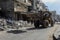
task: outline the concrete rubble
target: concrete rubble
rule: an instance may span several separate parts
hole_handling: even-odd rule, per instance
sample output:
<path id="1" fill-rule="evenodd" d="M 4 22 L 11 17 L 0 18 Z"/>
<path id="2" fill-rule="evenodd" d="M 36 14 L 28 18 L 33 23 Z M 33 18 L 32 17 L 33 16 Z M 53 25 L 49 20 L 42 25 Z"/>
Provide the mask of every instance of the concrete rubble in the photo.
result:
<path id="1" fill-rule="evenodd" d="M 29 23 L 26 22 L 28 21 L 21 21 L 23 20 L 17 21 L 13 20 L 1 19 L 0 20 L 0 29 L 3 29 L 4 30 L 9 28 L 14 29 L 18 29 L 24 27 L 30 27 L 35 26 L 33 24 Z"/>
<path id="2" fill-rule="evenodd" d="M 53 35 L 53 40 L 60 40 L 60 28 L 59 26 Z"/>
<path id="3" fill-rule="evenodd" d="M 6 29 L 7 25 L 6 20 L 4 19 L 0 19 L 0 29 L 2 30 Z"/>

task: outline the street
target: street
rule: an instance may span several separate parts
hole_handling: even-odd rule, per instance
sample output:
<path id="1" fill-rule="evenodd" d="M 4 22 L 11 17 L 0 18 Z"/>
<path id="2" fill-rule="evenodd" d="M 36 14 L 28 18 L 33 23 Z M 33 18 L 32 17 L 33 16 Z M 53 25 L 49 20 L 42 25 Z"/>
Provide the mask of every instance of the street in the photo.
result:
<path id="1" fill-rule="evenodd" d="M 55 39 L 60 40 L 60 10 L 59 7 L 60 9 L 59 3 L 60 5 L 60 1 L 58 0 L 0 0 L 0 40 L 57 40 Z"/>
<path id="2" fill-rule="evenodd" d="M 48 28 L 41 28 L 37 29 L 33 28 L 29 28 L 21 30 L 15 30 L 5 31 L 0 33 L 0 40 L 49 40 L 48 36 L 52 34 L 50 33 L 52 28 L 53 28 L 55 27 L 50 27 Z M 57 26 L 57 25 L 56 24 L 56 26 Z"/>

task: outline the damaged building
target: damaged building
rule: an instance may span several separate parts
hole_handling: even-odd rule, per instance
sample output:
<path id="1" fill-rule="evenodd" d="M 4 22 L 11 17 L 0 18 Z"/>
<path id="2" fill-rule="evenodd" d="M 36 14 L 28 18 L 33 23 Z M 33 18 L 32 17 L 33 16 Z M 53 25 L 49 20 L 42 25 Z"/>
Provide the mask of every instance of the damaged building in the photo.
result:
<path id="1" fill-rule="evenodd" d="M 20 14 L 23 13 L 29 13 L 34 12 L 32 13 L 36 12 L 35 13 L 41 10 L 48 10 L 47 6 L 40 0 L 0 0 L 0 16 L 4 18 L 17 20 L 21 20 L 22 18 Z"/>
<path id="2" fill-rule="evenodd" d="M 22 19 L 21 15 L 19 14 L 24 13 L 29 13 L 33 12 L 34 13 L 38 13 L 38 11 L 43 10 L 44 11 L 48 10 L 47 6 L 40 0 L 15 0 L 14 3 L 14 8 L 15 16 L 15 20 L 19 20 Z"/>
<path id="3" fill-rule="evenodd" d="M 14 1 L 12 0 L 0 0 L 0 17 L 6 18 L 9 19 L 13 19 L 12 16 L 13 18 L 14 8 Z"/>
<path id="4" fill-rule="evenodd" d="M 20 14 L 23 13 L 29 13 L 27 12 L 31 11 L 30 6 L 32 9 L 31 5 L 32 7 L 31 0 L 15 0 L 14 3 L 14 8 L 15 16 L 15 20 L 19 20 L 22 19 Z"/>

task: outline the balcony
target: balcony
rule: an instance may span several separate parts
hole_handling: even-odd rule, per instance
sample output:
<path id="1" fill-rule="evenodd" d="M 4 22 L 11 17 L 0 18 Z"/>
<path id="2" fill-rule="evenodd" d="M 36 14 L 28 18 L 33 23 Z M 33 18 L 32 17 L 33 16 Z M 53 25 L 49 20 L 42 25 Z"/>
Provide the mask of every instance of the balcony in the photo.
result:
<path id="1" fill-rule="evenodd" d="M 26 0 L 16 0 L 19 2 L 27 6 L 31 6 L 32 5 L 30 1 Z"/>
<path id="2" fill-rule="evenodd" d="M 27 8 L 19 7 L 17 7 L 13 9 L 15 10 L 13 11 L 18 12 L 16 11 L 21 12 L 27 12 Z"/>

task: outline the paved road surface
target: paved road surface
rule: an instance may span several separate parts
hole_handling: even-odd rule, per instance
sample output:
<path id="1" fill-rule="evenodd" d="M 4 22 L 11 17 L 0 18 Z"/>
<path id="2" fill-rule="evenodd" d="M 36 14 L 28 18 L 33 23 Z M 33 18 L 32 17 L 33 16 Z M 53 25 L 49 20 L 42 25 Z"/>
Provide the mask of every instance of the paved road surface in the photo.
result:
<path id="1" fill-rule="evenodd" d="M 49 30 L 50 32 L 52 27 L 48 27 L 50 28 L 42 28 L 38 29 L 32 28 L 25 30 L 27 29 L 17 31 L 15 30 L 16 31 L 12 31 L 4 32 L 0 33 L 0 40 L 48 40 L 48 38 Z"/>

